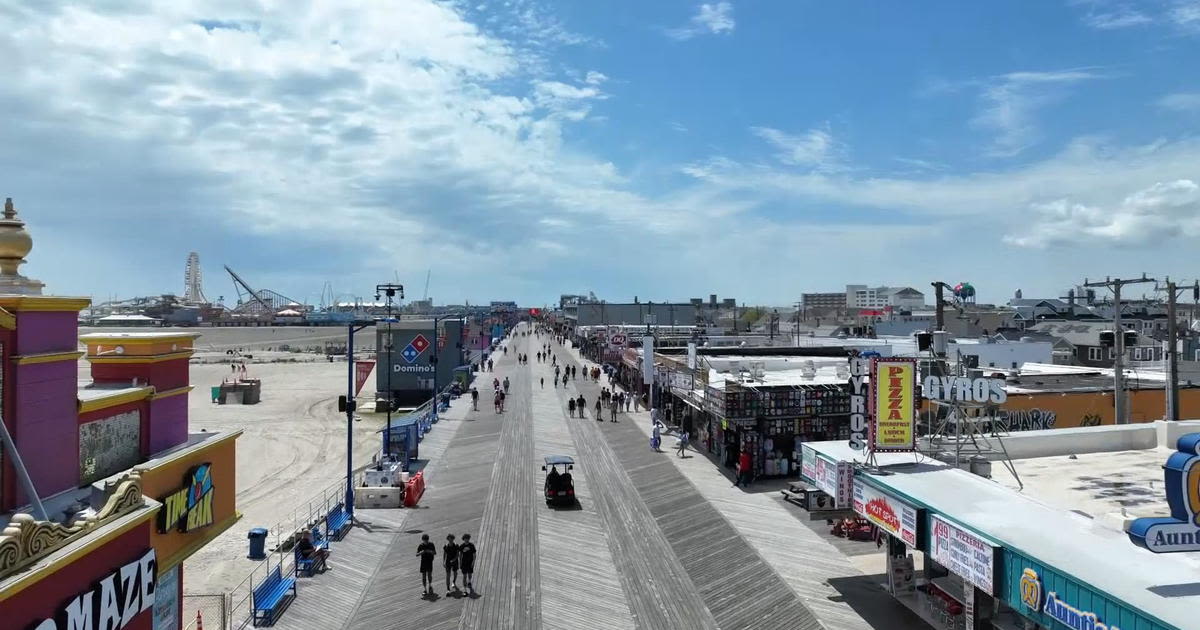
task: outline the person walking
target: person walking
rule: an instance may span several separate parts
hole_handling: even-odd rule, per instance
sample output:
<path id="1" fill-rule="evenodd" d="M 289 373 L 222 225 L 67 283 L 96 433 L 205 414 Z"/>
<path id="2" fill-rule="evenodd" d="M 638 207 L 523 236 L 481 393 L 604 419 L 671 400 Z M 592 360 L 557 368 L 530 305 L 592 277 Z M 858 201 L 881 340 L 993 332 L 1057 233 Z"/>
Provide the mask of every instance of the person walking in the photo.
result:
<path id="1" fill-rule="evenodd" d="M 739 456 L 737 470 L 737 480 L 734 485 L 740 485 L 747 488 L 750 485 L 751 477 L 751 470 L 752 464 L 750 450 L 743 449 Z"/>
<path id="2" fill-rule="evenodd" d="M 575 398 L 569 398 L 568 403 L 569 417 L 575 417 L 575 412 L 576 402 Z"/>
<path id="3" fill-rule="evenodd" d="M 602 411 L 602 406 L 601 399 L 597 398 L 595 406 L 596 420 L 600 422 L 604 421 L 603 420 Z"/>
<path id="4" fill-rule="evenodd" d="M 544 377 L 540 377 L 540 385 L 541 389 L 544 389 Z"/>
<path id="5" fill-rule="evenodd" d="M 473 577 L 476 552 L 476 547 L 471 541 L 471 535 L 465 532 L 462 536 L 462 542 L 459 546 L 459 554 L 460 570 L 463 576 L 464 586 L 472 594 L 474 594 L 473 581 Z"/>
<path id="6" fill-rule="evenodd" d="M 576 400 L 576 405 L 579 411 L 579 418 L 585 418 L 586 401 L 583 395 L 581 393 Z"/>
<path id="7" fill-rule="evenodd" d="M 659 426 L 655 425 L 652 430 L 651 445 L 652 449 L 656 452 L 661 452 L 661 431 Z"/>
<path id="8" fill-rule="evenodd" d="M 617 422 L 617 405 L 614 403 L 610 403 L 609 410 L 610 408 L 610 418 L 611 422 Z"/>
<path id="9" fill-rule="evenodd" d="M 453 534 L 448 534 L 446 543 L 443 547 L 443 563 L 445 574 L 446 593 L 448 597 L 452 593 L 451 588 L 452 584 L 455 592 L 459 590 L 457 585 L 459 566 L 459 547 L 455 542 L 455 538 Z"/>
<path id="10" fill-rule="evenodd" d="M 478 405 L 479 393 L 476 387 L 472 387 L 471 394 L 472 401 L 473 405 L 473 410 L 478 411 Z"/>
<path id="11" fill-rule="evenodd" d="M 432 595 L 433 573 L 433 562 L 436 555 L 436 546 L 430 542 L 428 534 L 422 534 L 422 541 L 418 546 L 416 554 L 420 559 L 420 573 L 421 573 L 424 595 Z"/>
<path id="12" fill-rule="evenodd" d="M 677 454 L 680 458 L 686 457 L 685 452 L 690 437 L 687 431 L 685 430 L 680 432 L 678 437 Z"/>
<path id="13" fill-rule="evenodd" d="M 630 414 L 631 408 L 632 403 L 633 405 L 633 395 L 628 393 L 623 394 L 625 404 L 626 412 Z"/>
<path id="14" fill-rule="evenodd" d="M 505 412 L 505 408 L 507 395 L 506 391 L 501 391 L 499 394 L 500 408 L 501 413 Z"/>

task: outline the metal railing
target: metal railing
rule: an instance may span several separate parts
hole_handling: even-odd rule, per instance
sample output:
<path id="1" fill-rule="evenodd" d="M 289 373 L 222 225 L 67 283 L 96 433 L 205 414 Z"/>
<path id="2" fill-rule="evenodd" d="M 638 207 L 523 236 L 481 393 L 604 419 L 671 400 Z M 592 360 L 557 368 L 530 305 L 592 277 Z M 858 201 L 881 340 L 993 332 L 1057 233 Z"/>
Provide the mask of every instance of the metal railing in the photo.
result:
<path id="1" fill-rule="evenodd" d="M 204 616 L 205 630 L 240 630 L 250 625 L 253 617 L 253 590 L 278 566 L 283 577 L 295 577 L 294 547 L 299 533 L 318 525 L 324 534 L 329 535 L 324 522 L 326 516 L 333 507 L 344 503 L 347 489 L 343 478 L 323 488 L 308 500 L 298 505 L 280 520 L 268 528 L 268 545 L 266 558 L 255 565 L 244 579 L 222 596 L 224 606 L 221 624 L 210 627 L 208 616 Z M 421 435 L 430 428 L 431 414 L 435 398 L 421 405 L 408 414 L 420 417 Z M 362 486 L 365 470 L 375 464 L 371 462 L 354 468 L 352 482 L 354 487 Z M 186 630 L 191 630 L 195 623 L 194 619 L 184 621 Z"/>

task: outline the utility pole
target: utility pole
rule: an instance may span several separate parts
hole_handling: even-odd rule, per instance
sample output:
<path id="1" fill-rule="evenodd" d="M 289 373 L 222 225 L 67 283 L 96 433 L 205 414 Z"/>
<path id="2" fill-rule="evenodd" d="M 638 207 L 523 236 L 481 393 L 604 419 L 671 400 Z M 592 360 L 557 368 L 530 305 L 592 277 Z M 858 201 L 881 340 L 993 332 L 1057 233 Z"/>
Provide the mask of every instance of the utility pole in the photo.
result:
<path id="1" fill-rule="evenodd" d="M 795 328 L 796 346 L 799 347 L 800 343 L 800 332 L 801 314 L 803 306 L 803 301 L 796 301 L 796 314 L 795 318 L 796 322 Z"/>
<path id="2" fill-rule="evenodd" d="M 941 331 L 945 330 L 944 323 L 944 315 L 943 311 L 944 299 L 944 289 L 950 287 L 945 283 L 940 281 L 936 281 L 931 283 L 935 290 L 935 331 Z"/>
<path id="3" fill-rule="evenodd" d="M 1141 278 L 1125 279 L 1116 279 L 1108 278 L 1104 281 L 1090 282 L 1085 278 L 1084 287 L 1104 287 L 1109 289 L 1113 292 L 1114 305 L 1113 321 L 1115 354 L 1114 365 L 1114 408 L 1116 424 L 1129 424 L 1129 403 L 1125 387 L 1124 372 L 1124 354 L 1125 350 L 1124 333 L 1121 323 L 1121 291 L 1124 285 L 1156 282 L 1144 274 Z"/>
<path id="4" fill-rule="evenodd" d="M 1166 402 L 1164 420 L 1178 421 L 1180 417 L 1178 389 L 1178 363 L 1179 359 L 1178 344 L 1177 301 L 1180 293 L 1187 289 L 1180 289 L 1175 282 L 1167 278 L 1166 282 L 1168 323 L 1167 330 L 1166 358 L 1168 383 L 1166 389 Z M 1194 302 L 1200 298 L 1200 280 L 1192 286 Z"/>

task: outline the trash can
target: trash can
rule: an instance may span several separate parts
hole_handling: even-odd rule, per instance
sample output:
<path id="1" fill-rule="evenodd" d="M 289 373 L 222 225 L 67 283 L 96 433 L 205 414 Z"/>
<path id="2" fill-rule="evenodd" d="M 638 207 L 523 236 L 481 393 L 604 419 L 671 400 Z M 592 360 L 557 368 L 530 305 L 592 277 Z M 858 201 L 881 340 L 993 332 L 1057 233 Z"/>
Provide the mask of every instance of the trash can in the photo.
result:
<path id="1" fill-rule="evenodd" d="M 266 558 L 265 551 L 265 545 L 268 532 L 267 528 L 253 528 L 248 532 L 249 546 L 249 553 L 248 558 L 254 560 L 262 560 Z"/>

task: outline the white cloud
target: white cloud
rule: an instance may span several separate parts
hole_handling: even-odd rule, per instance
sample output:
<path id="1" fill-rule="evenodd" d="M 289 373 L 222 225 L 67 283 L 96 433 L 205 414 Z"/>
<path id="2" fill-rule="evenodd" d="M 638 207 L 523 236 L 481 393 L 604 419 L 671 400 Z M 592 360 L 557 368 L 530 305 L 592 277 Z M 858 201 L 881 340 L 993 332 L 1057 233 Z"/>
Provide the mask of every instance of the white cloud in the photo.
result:
<path id="1" fill-rule="evenodd" d="M 1155 21 L 1148 15 L 1130 7 L 1121 5 L 1097 12 L 1090 12 L 1084 16 L 1083 20 L 1086 25 L 1101 30 L 1114 30 L 1146 25 Z"/>
<path id="2" fill-rule="evenodd" d="M 823 127 L 811 129 L 799 135 L 793 135 L 770 127 L 754 127 L 750 130 L 778 150 L 776 158 L 787 165 L 810 167 L 819 170 L 829 169 L 835 165 L 839 149 L 827 125 Z"/>
<path id="3" fill-rule="evenodd" d="M 588 106 L 603 98 L 604 73 L 591 70 L 578 82 L 522 66 L 521 42 L 493 37 L 465 19 L 454 5 L 426 0 L 306 2 L 284 13 L 241 2 L 214 3 L 198 1 L 62 7 L 50 3 L 0 13 L 0 49 L 13 69 L 0 84 L 0 99 L 11 119 L 0 128 L 0 169 L 21 187 L 10 190 L 33 224 L 64 225 L 59 240 L 96 223 L 137 226 L 142 231 L 181 229 L 192 243 L 163 245 L 168 262 L 181 255 L 165 251 L 188 246 L 234 265 L 246 253 L 209 253 L 225 247 L 267 258 L 276 240 L 323 251 L 305 263 L 383 274 L 429 259 L 448 261 L 470 282 L 472 265 L 506 259 L 517 273 L 528 260 L 522 252 L 552 227 L 538 218 L 587 216 L 595 234 L 634 222 L 651 233 L 679 225 L 689 211 L 637 195 L 612 162 L 579 151 L 563 142 L 564 128 L 589 117 Z M 293 270 L 288 282 L 311 283 L 307 271 Z M 34 257 L 47 281 L 50 259 Z M 81 215 L 78 199 L 98 199 Z M 170 216 L 169 225 L 151 219 Z M 79 274 L 61 273 L 77 283 Z M 409 245 L 395 246 L 401 234 Z"/>
<path id="4" fill-rule="evenodd" d="M 1068 70 L 1044 72 L 1014 72 L 992 78 L 984 82 L 981 94 L 982 108 L 972 121 L 974 125 L 994 132 L 995 136 L 987 153 L 994 157 L 1014 157 L 1040 140 L 1040 133 L 1035 117 L 1036 111 L 1062 98 L 1062 86 L 1103 78 L 1103 75 L 1089 69 Z"/>
<path id="5" fill-rule="evenodd" d="M 1018 168 L 933 177 L 917 176 L 868 177 L 852 175 L 858 171 L 838 173 L 800 173 L 717 158 L 685 167 L 683 172 L 714 190 L 764 201 L 774 199 L 790 204 L 812 204 L 886 211 L 895 220 L 932 225 L 959 224 L 986 240 L 988 235 L 1007 235 L 1009 243 L 1032 247 L 1041 243 L 1036 235 L 1045 227 L 1055 234 L 1063 232 L 1062 226 L 1085 226 L 1089 237 L 1130 244 L 1139 243 L 1140 233 L 1128 227 L 1134 217 L 1147 220 L 1146 232 L 1158 235 L 1194 234 L 1200 224 L 1200 205 L 1196 204 L 1195 182 L 1199 180 L 1196 164 L 1200 164 L 1200 139 L 1128 147 L 1115 147 L 1092 138 L 1081 138 L 1056 156 Z M 1122 217 L 1108 221 L 1110 215 Z"/>
<path id="6" fill-rule="evenodd" d="M 697 9 L 696 14 L 692 16 L 687 24 L 681 27 L 667 30 L 667 34 L 674 39 L 685 40 L 701 35 L 731 33 L 736 25 L 733 15 L 733 7 L 731 3 L 724 1 L 712 3 L 702 3 Z"/>
<path id="7" fill-rule="evenodd" d="M 1200 28 L 1200 0 L 1177 0 L 1169 12 L 1169 18 L 1175 24 L 1186 29 L 1193 29 Z"/>
<path id="8" fill-rule="evenodd" d="M 1191 237 L 1200 235 L 1200 186 L 1188 178 L 1168 182 L 1158 183 L 1129 195 L 1111 207 L 1090 205 L 1065 198 L 1030 206 L 1029 226 L 1023 233 L 1006 237 L 1006 241 L 1019 246 L 1040 248 L 1062 244 L 1101 243 L 1113 245 L 1141 245 L 1182 236 Z"/>
<path id="9" fill-rule="evenodd" d="M 1200 92 L 1193 92 L 1191 93 L 1177 93 L 1169 94 L 1159 99 L 1157 103 L 1159 107 L 1170 110 L 1184 112 L 1195 112 L 1200 111 Z"/>

